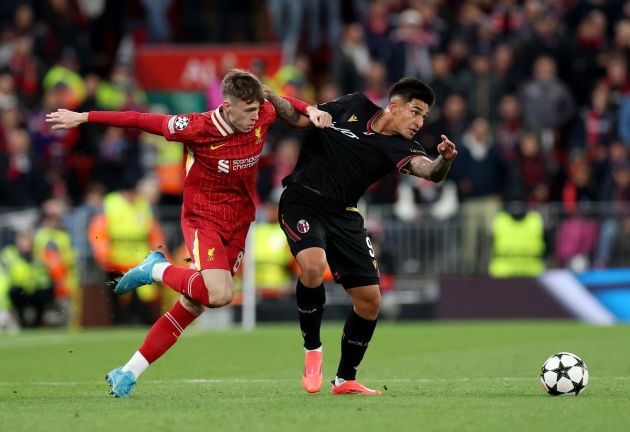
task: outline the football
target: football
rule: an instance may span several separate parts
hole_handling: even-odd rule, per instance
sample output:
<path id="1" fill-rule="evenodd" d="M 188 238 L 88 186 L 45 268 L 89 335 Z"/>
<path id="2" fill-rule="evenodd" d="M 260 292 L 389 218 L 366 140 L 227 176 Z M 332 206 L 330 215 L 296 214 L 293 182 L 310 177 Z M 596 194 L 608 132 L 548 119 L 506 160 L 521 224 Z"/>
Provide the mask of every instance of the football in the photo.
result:
<path id="1" fill-rule="evenodd" d="M 540 379 L 543 387 L 547 393 L 554 396 L 565 395 L 571 395 L 578 396 L 586 387 L 589 380 L 589 372 L 586 364 L 581 358 L 574 354 L 567 352 L 561 352 L 553 355 L 546 360 L 543 365 L 541 370 Z"/>

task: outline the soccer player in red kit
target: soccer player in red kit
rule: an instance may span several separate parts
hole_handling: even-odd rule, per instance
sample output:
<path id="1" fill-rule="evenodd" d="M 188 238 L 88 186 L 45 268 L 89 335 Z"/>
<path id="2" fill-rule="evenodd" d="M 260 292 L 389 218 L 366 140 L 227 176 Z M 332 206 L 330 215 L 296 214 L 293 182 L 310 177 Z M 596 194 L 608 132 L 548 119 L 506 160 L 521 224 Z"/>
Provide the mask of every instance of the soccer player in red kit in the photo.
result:
<path id="1" fill-rule="evenodd" d="M 174 290 L 183 294 L 180 300 L 153 325 L 140 348 L 123 367 L 112 370 L 106 377 L 114 397 L 127 397 L 140 375 L 148 366 L 159 358 L 175 343 L 186 327 L 204 311 L 205 307 L 216 308 L 230 304 L 233 296 L 233 275 L 241 265 L 248 228 L 255 217 L 255 194 L 256 166 L 262 151 L 266 132 L 271 123 L 278 117 L 295 127 L 306 127 L 312 124 L 318 127 L 331 126 L 331 115 L 297 99 L 285 98 L 295 110 L 277 110 L 265 99 L 261 84 L 255 76 L 242 70 L 232 70 L 222 80 L 223 102 L 216 110 L 203 113 L 168 115 L 131 112 L 99 112 L 79 113 L 61 109 L 47 115 L 47 121 L 53 124 L 52 129 L 69 129 L 88 122 L 120 127 L 134 127 L 184 144 L 185 157 L 183 168 L 185 172 L 181 224 L 184 237 L 194 268 L 178 267 L 170 264 L 162 252 L 154 251 L 141 263 L 124 274 L 113 290 L 118 294 L 129 292 L 140 286 L 160 280 Z M 303 115 L 296 116 L 295 111 Z"/>

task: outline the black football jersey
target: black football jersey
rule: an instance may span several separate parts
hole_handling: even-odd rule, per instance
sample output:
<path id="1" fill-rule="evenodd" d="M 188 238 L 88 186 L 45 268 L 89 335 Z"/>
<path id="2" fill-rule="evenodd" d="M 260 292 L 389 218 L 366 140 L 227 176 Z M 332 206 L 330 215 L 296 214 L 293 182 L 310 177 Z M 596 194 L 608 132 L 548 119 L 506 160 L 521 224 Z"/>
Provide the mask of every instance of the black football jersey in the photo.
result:
<path id="1" fill-rule="evenodd" d="M 331 114 L 333 121 L 332 127 L 323 129 L 311 128 L 305 137 L 297 163 L 292 173 L 283 179 L 283 185 L 298 184 L 316 189 L 329 198 L 336 200 L 345 204 L 355 206 L 367 188 L 391 171 L 397 169 L 405 174 L 406 166 L 413 157 L 427 155 L 424 149 L 417 141 L 411 141 L 399 135 L 384 135 L 374 132 L 371 127 L 372 122 L 383 111 L 360 92 L 343 96 L 331 102 L 319 104 L 318 108 Z"/>

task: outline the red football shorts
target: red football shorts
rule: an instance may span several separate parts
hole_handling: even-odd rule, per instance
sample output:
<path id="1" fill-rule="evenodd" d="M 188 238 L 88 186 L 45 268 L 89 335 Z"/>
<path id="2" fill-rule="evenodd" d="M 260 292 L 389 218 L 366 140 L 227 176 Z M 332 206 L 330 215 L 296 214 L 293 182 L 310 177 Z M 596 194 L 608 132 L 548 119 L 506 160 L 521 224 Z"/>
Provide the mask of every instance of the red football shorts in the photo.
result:
<path id="1" fill-rule="evenodd" d="M 233 276 L 238 269 L 243 258 L 246 238 L 249 226 L 245 226 L 240 230 L 232 233 L 228 233 L 217 231 L 207 228 L 194 228 L 183 225 L 182 230 L 187 248 L 195 268 L 200 271 L 204 269 L 222 269 L 229 270 Z"/>

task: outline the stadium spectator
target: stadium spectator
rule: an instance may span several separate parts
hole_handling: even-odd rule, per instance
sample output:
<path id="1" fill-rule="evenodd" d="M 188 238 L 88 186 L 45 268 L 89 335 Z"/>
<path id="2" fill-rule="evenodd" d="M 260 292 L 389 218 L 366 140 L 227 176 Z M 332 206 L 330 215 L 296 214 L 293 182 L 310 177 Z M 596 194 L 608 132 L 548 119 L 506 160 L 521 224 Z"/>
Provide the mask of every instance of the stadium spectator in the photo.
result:
<path id="1" fill-rule="evenodd" d="M 567 124 L 574 114 L 575 104 L 569 89 L 557 76 L 557 70 L 556 63 L 551 56 L 541 56 L 534 63 L 534 70 L 532 78 L 524 83 L 520 90 L 520 97 L 523 108 L 523 114 L 526 121 L 534 128 L 543 129 L 558 130 Z"/>
<path id="2" fill-rule="evenodd" d="M 519 141 L 527 129 L 522 117 L 521 107 L 515 94 L 506 94 L 499 100 L 498 109 L 498 118 L 495 127 L 495 134 L 496 144 L 503 160 L 508 163 L 515 158 Z"/>
<path id="3" fill-rule="evenodd" d="M 601 185 L 607 175 L 607 164 L 608 148 L 611 142 L 616 138 L 617 130 L 617 118 L 616 111 L 610 106 L 610 92 L 607 84 L 601 83 L 594 87 L 591 96 L 591 103 L 582 109 L 573 126 L 569 139 L 569 152 L 585 152 L 593 169 L 594 182 Z"/>
<path id="4" fill-rule="evenodd" d="M 358 23 L 350 23 L 343 28 L 342 37 L 338 47 L 335 48 L 331 67 L 331 74 L 333 82 L 338 86 L 343 94 L 355 92 L 362 89 L 364 79 L 371 69 L 371 64 L 370 55 L 365 40 L 363 27 Z"/>
<path id="5" fill-rule="evenodd" d="M 526 132 L 520 137 L 514 157 L 506 161 L 507 183 L 503 194 L 507 197 L 517 197 L 528 205 L 535 204 L 542 204 L 548 202 L 551 197 L 551 186 L 553 178 L 553 172 L 549 162 L 542 152 L 539 136 L 533 132 Z"/>
<path id="6" fill-rule="evenodd" d="M 0 158 L 0 201 L 6 207 L 31 207 L 40 205 L 50 196 L 51 187 L 45 175 L 43 168 L 31 150 L 31 139 L 28 133 L 22 129 L 15 129 L 8 132 L 7 153 L 5 157 Z"/>
<path id="7" fill-rule="evenodd" d="M 441 141 L 440 135 L 445 134 L 450 137 L 455 142 L 461 142 L 464 134 L 469 124 L 468 110 L 466 101 L 460 94 L 454 93 L 447 97 L 443 102 L 443 108 L 440 116 L 438 112 L 437 120 L 433 118 L 433 112 L 431 111 L 427 120 L 427 124 L 422 132 L 422 142 L 423 146 L 430 156 L 437 154 L 436 148 Z"/>
<path id="8" fill-rule="evenodd" d="M 76 259 L 77 267 L 80 273 L 80 280 L 96 278 L 94 273 L 98 273 L 95 267 L 95 256 L 86 234 L 92 221 L 92 219 L 103 212 L 102 205 L 106 190 L 101 184 L 93 183 L 86 186 L 86 191 L 82 202 L 78 205 L 74 207 L 68 216 L 66 224 L 71 236 L 72 245 L 77 255 Z"/>
<path id="9" fill-rule="evenodd" d="M 34 253 L 34 241 L 33 232 L 29 230 L 23 230 L 16 233 L 15 244 L 9 244 L 0 250 L 0 264 L 6 271 L 9 277 L 10 283 L 9 295 L 12 303 L 18 315 L 20 327 L 38 327 L 44 324 L 43 320 L 45 308 L 54 303 L 53 284 L 45 265 Z"/>
<path id="10" fill-rule="evenodd" d="M 255 282 L 258 296 L 264 298 L 277 298 L 284 297 L 289 294 L 290 284 L 294 279 L 293 257 L 285 239 L 284 234 L 278 223 L 278 210 L 277 201 L 261 203 L 258 213 L 261 217 L 256 224 L 254 232 L 254 253 L 256 278 Z"/>
<path id="11" fill-rule="evenodd" d="M 279 141 L 276 146 L 273 152 L 263 158 L 260 165 L 257 183 L 258 189 L 258 194 L 262 202 L 278 202 L 283 189 L 282 183 L 282 179 L 288 175 L 293 169 L 297 161 L 300 149 L 300 142 L 296 139 L 289 136 Z"/>
<path id="12" fill-rule="evenodd" d="M 323 46 L 334 47 L 338 45 L 341 38 L 341 6 L 339 0 L 304 0 L 305 9 L 304 12 L 306 16 L 308 24 L 308 47 L 310 52 L 315 53 L 319 51 Z"/>
<path id="13" fill-rule="evenodd" d="M 134 76 L 133 69 L 128 65 L 121 63 L 117 63 L 112 69 L 109 81 L 105 80 L 100 80 L 96 89 L 95 98 L 96 105 L 102 109 L 107 110 L 133 110 L 137 111 L 145 109 L 147 102 L 147 97 L 145 92 L 138 84 Z"/>
<path id="14" fill-rule="evenodd" d="M 146 15 L 146 19 L 149 32 L 147 42 L 153 44 L 170 42 L 171 37 L 169 24 L 167 15 L 174 0 L 140 0 L 139 3 L 144 8 Z"/>
<path id="15" fill-rule="evenodd" d="M 617 121 L 618 135 L 623 142 L 630 147 L 630 95 L 627 95 L 622 99 L 620 108 L 617 114 Z"/>
<path id="16" fill-rule="evenodd" d="M 389 86 L 387 79 L 387 73 L 385 65 L 380 62 L 370 62 L 369 69 L 365 76 L 365 86 L 363 92 L 372 102 L 379 106 L 383 107 L 387 105 Z"/>
<path id="17" fill-rule="evenodd" d="M 15 39 L 13 52 L 8 61 L 8 69 L 15 80 L 15 91 L 21 102 L 25 107 L 32 109 L 36 107 L 41 76 L 43 72 L 43 66 L 33 51 L 33 38 L 29 35 L 22 35 Z"/>
<path id="18" fill-rule="evenodd" d="M 591 166 L 586 156 L 581 153 L 570 155 L 568 176 L 562 187 L 562 208 L 566 216 L 558 226 L 555 235 L 555 255 L 559 264 L 577 271 L 582 271 L 590 266 L 597 243 L 599 224 L 593 214 L 598 195 L 595 186 L 592 181 L 592 175 Z"/>
<path id="19" fill-rule="evenodd" d="M 605 15 L 597 10 L 593 10 L 582 18 L 578 25 L 577 31 L 570 41 L 564 55 L 567 59 L 564 65 L 559 65 L 566 67 L 567 71 L 561 71 L 565 77 L 575 99 L 580 106 L 588 103 L 593 86 L 604 73 L 602 58 L 602 52 L 607 52 L 608 42 L 606 38 L 606 31 L 607 21 Z"/>
<path id="20" fill-rule="evenodd" d="M 302 28 L 303 8 L 303 2 L 291 0 L 267 0 L 267 5 L 270 16 L 273 29 L 278 39 L 282 45 L 282 65 L 292 64 L 295 60 Z"/>
<path id="21" fill-rule="evenodd" d="M 391 31 L 391 43 L 386 62 L 388 73 L 388 82 L 395 82 L 398 77 L 405 76 L 411 76 L 420 78 L 427 81 L 432 79 L 432 68 L 430 56 L 430 50 L 433 38 L 428 34 L 425 33 L 423 26 L 423 18 L 420 12 L 415 9 L 407 9 L 399 14 L 397 26 Z"/>
<path id="22" fill-rule="evenodd" d="M 493 277 L 503 278 L 518 277 L 535 277 L 540 275 L 546 268 L 544 257 L 545 247 L 545 232 L 543 219 L 540 213 L 533 209 L 529 209 L 523 201 L 509 200 L 503 209 L 497 213 L 492 222 L 492 256 L 489 263 L 488 273 Z"/>
<path id="23" fill-rule="evenodd" d="M 435 118 L 442 116 L 443 106 L 447 98 L 459 90 L 459 84 L 452 72 L 449 58 L 444 52 L 436 52 L 432 57 L 432 65 L 433 77 L 429 82 L 436 94 L 436 104 L 432 109 L 432 117 Z"/>
<path id="24" fill-rule="evenodd" d="M 365 28 L 365 39 L 371 55 L 376 61 L 386 61 L 388 57 L 391 47 L 391 41 L 389 36 L 392 26 L 392 22 L 388 9 L 388 2 L 385 0 L 372 0 L 367 7 L 365 20 L 363 24 Z"/>
<path id="25" fill-rule="evenodd" d="M 630 162 L 626 161 L 621 161 L 612 165 L 609 176 L 604 185 L 601 198 L 606 204 L 611 206 L 613 209 L 606 209 L 609 216 L 602 219 L 598 240 L 597 247 L 594 258 L 594 267 L 599 268 L 607 268 L 610 264 L 614 249 L 620 238 L 626 236 L 630 231 Z"/>
<path id="26" fill-rule="evenodd" d="M 610 94 L 610 102 L 613 110 L 617 110 L 622 102 L 622 99 L 630 94 L 630 74 L 628 71 L 627 59 L 623 53 L 613 53 L 608 59 L 606 67 L 606 73 L 602 80 L 605 85 L 609 88 Z"/>
<path id="27" fill-rule="evenodd" d="M 76 265 L 76 252 L 73 248 L 70 235 L 64 225 L 67 214 L 67 204 L 60 199 L 50 199 L 42 204 L 42 218 L 35 232 L 33 253 L 37 259 L 44 263 L 52 280 L 54 297 L 58 313 L 58 324 L 68 324 L 76 330 L 79 326 L 80 294 L 78 290 L 78 277 Z"/>
<path id="28" fill-rule="evenodd" d="M 147 198 L 137 191 L 136 182 L 128 177 L 119 181 L 120 189 L 109 193 L 103 199 L 101 214 L 92 218 L 87 231 L 95 259 L 107 276 L 107 280 L 113 280 L 141 262 L 151 250 L 155 250 L 165 243 L 163 231 Z M 155 321 L 154 311 L 151 307 L 159 298 L 157 286 L 149 285 L 137 290 L 124 297 L 117 297 L 112 293 L 111 297 L 113 322 L 117 324 L 149 324 Z"/>
<path id="29" fill-rule="evenodd" d="M 13 314 L 11 301 L 9 293 L 10 292 L 11 284 L 10 278 L 2 264 L 0 264 L 0 331 L 4 330 L 10 333 L 15 333 L 19 330 L 18 324 L 14 318 Z"/>
<path id="30" fill-rule="evenodd" d="M 468 271 L 480 271 L 476 264 L 480 262 L 481 250 L 487 250 L 484 246 L 489 236 L 492 219 L 500 208 L 500 197 L 506 185 L 506 167 L 494 142 L 488 121 L 480 117 L 473 120 L 461 140 L 461 154 L 455 161 L 452 168 L 451 177 L 457 183 L 459 199 L 462 204 L 463 227 L 461 253 L 462 267 Z"/>
<path id="31" fill-rule="evenodd" d="M 275 108 L 265 101 L 261 84 L 256 77 L 247 72 L 235 70 L 224 77 L 223 90 L 224 102 L 212 112 L 170 115 L 127 112 L 98 112 L 80 113 L 64 110 L 47 115 L 54 129 L 74 128 L 85 122 L 103 123 L 118 127 L 135 127 L 171 140 L 184 142 L 187 153 L 181 227 L 194 268 L 178 267 L 170 264 L 163 253 L 157 250 L 148 255 L 144 261 L 124 274 L 117 284 L 114 292 L 121 295 L 153 282 L 163 282 L 172 289 L 183 294 L 180 300 L 154 324 L 141 347 L 123 367 L 112 370 L 107 376 L 114 397 L 127 397 L 141 373 L 173 345 L 186 327 L 208 307 L 221 307 L 231 303 L 233 296 L 233 276 L 237 271 L 243 258 L 246 234 L 255 215 L 254 196 L 256 166 L 261 153 L 267 128 L 278 115 L 292 125 L 306 127 L 312 123 L 321 127 L 330 126 L 330 115 L 296 99 L 275 99 Z M 118 219 L 130 214 L 122 197 L 113 196 L 109 203 L 107 197 L 104 203 L 105 213 L 112 216 L 111 228 L 124 240 L 131 238 L 141 242 L 138 230 L 149 228 L 147 204 L 140 207 L 144 215 L 144 226 L 116 223 Z M 128 259 L 127 247 L 115 251 L 122 260 Z M 291 104 L 296 105 L 302 114 L 308 114 L 309 118 L 301 116 Z"/>

